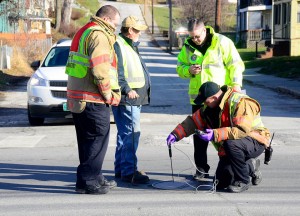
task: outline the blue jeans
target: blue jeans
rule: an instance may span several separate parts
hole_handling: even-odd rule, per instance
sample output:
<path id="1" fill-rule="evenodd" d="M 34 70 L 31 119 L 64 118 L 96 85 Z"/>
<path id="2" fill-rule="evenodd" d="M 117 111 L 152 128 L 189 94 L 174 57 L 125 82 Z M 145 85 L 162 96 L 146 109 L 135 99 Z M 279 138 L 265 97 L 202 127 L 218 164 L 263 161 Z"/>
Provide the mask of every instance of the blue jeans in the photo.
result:
<path id="1" fill-rule="evenodd" d="M 115 160 L 114 164 L 115 168 L 115 173 L 121 173 L 121 176 L 125 176 L 133 174 L 137 169 L 137 160 L 136 153 L 138 146 L 140 135 L 140 120 L 141 106 L 128 106 L 121 105 L 117 106 L 112 106 L 112 110 L 117 128 L 118 132 L 117 133 L 117 145 L 115 155 Z M 132 123 L 133 127 L 134 130 L 132 130 Z"/>

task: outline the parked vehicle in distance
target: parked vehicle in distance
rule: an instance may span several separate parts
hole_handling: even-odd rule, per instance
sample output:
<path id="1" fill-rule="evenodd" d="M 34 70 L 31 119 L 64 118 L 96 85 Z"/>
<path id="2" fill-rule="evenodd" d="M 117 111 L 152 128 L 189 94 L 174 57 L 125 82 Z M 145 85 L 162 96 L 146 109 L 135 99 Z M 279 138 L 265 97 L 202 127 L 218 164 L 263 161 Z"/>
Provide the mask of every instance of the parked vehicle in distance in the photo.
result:
<path id="1" fill-rule="evenodd" d="M 27 84 L 27 94 L 28 98 L 27 103 L 27 108 L 28 118 L 30 125 L 36 126 L 41 125 L 44 123 L 45 118 L 65 118 L 69 117 L 71 113 L 67 109 L 66 103 L 67 97 L 67 83 L 68 77 L 65 73 L 65 68 L 67 61 L 71 44 L 71 39 L 62 39 L 52 46 L 52 47 L 42 62 L 38 61 L 33 62 L 31 65 L 32 68 L 37 69 L 36 70 L 29 80 Z"/>

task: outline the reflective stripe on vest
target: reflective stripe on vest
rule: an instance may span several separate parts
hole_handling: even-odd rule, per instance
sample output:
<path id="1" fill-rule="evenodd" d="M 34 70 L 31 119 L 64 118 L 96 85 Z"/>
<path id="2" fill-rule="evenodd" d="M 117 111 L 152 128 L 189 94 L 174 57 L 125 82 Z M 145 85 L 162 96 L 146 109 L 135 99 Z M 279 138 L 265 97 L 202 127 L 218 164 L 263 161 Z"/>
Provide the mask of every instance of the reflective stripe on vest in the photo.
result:
<path id="1" fill-rule="evenodd" d="M 93 22 L 87 24 L 73 39 L 66 67 L 66 74 L 78 78 L 83 78 L 86 76 L 87 72 L 91 66 L 90 58 L 87 53 L 89 37 L 93 31 L 97 30 L 107 34 L 100 26 Z M 110 83 L 111 89 L 119 89 L 117 71 L 116 55 L 111 54 L 111 65 L 109 73 L 110 75 Z"/>
<path id="2" fill-rule="evenodd" d="M 193 102 L 198 95 L 199 87 L 200 89 L 201 84 L 206 82 L 208 81 L 212 81 L 222 86 L 226 83 L 226 73 L 227 73 L 223 62 L 223 58 L 220 46 L 216 46 L 215 44 L 210 47 L 214 47 L 215 51 L 210 51 L 210 53 L 214 53 L 217 55 L 213 56 L 213 63 L 206 57 L 201 54 L 198 50 L 194 50 L 194 52 L 190 52 L 193 50 L 186 49 L 188 50 L 187 54 L 189 60 L 191 64 L 198 64 L 202 65 L 202 71 L 199 75 L 195 75 L 195 77 L 191 78 L 190 82 L 189 89 L 190 102 L 193 104 L 195 103 Z M 219 74 L 216 76 L 212 75 L 214 74 Z"/>
<path id="3" fill-rule="evenodd" d="M 194 76 L 190 77 L 189 90 L 190 103 L 194 105 L 194 99 L 197 97 L 200 86 L 207 81 L 211 81 L 216 83 L 221 86 L 226 85 L 232 86 L 234 83 L 242 85 L 242 76 L 241 74 L 244 69 L 244 64 L 238 53 L 235 50 L 233 43 L 228 39 L 222 35 L 215 33 L 212 27 L 206 25 L 206 29 L 209 29 L 209 33 L 213 35 L 211 44 L 204 55 L 200 53 L 197 49 L 191 46 L 188 42 L 189 38 L 186 39 L 185 45 L 179 55 L 185 60 L 182 62 L 178 62 L 177 66 L 183 65 L 187 65 L 198 64 L 202 65 L 202 69 L 201 73 Z M 222 47 L 227 49 L 232 50 L 230 57 L 223 56 L 223 52 Z M 235 67 L 235 70 L 231 69 Z"/>
<path id="4" fill-rule="evenodd" d="M 228 108 L 224 108 L 222 116 L 223 120 L 227 117 L 223 115 L 228 115 L 228 110 L 229 112 L 229 116 L 230 122 L 231 125 L 228 125 L 222 121 L 220 127 L 229 127 L 234 125 L 233 122 L 234 114 L 237 106 L 239 102 L 242 98 L 250 98 L 249 96 L 235 92 L 231 94 L 228 100 L 225 105 L 225 106 L 229 106 L 229 111 L 228 109 Z M 254 120 L 251 125 L 252 129 L 263 128 L 264 126 L 261 119 L 260 114 L 259 112 L 255 117 Z M 223 146 L 222 147 L 223 142 L 224 141 L 220 142 L 212 142 L 212 143 L 217 151 L 219 156 L 224 156 L 225 154 Z M 219 135 L 222 136 L 222 134 Z"/>
<path id="5" fill-rule="evenodd" d="M 127 81 L 130 88 L 140 88 L 144 86 L 145 84 L 144 70 L 142 66 L 140 58 L 136 52 L 133 49 L 122 37 L 118 36 L 117 41 L 120 46 L 121 51 L 123 59 L 124 73 L 124 75 Z"/>
<path id="6" fill-rule="evenodd" d="M 230 97 L 228 101 L 230 108 L 230 118 L 231 126 L 235 125 L 233 123 L 234 114 L 237 106 L 239 102 L 242 98 L 251 98 L 248 96 L 240 93 L 234 92 Z M 260 113 L 258 113 L 255 117 L 251 125 L 252 129 L 255 129 L 264 127 L 262 120 L 260 116 Z"/>

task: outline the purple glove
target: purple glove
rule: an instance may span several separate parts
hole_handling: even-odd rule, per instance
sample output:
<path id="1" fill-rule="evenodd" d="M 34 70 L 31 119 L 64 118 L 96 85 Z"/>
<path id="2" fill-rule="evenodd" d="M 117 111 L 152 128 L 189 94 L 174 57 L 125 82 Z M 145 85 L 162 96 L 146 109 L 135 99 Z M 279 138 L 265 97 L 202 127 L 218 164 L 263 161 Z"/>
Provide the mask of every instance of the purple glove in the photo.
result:
<path id="1" fill-rule="evenodd" d="M 200 139 L 204 140 L 202 141 L 208 141 L 206 142 L 213 140 L 214 136 L 214 134 L 213 129 L 206 129 L 205 132 L 206 133 L 202 135 L 198 135 Z"/>
<path id="2" fill-rule="evenodd" d="M 169 137 L 168 135 L 166 142 L 167 140 L 167 145 L 169 145 L 169 146 L 173 144 L 175 141 L 176 143 L 176 137 L 171 133 L 170 135 L 169 133 Z"/>

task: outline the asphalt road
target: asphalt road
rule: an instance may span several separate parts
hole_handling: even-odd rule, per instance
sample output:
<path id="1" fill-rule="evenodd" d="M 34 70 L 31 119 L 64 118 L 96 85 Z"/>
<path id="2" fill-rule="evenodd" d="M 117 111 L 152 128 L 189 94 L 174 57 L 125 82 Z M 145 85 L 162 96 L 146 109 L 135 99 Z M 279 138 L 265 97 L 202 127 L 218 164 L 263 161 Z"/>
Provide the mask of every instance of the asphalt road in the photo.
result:
<path id="1" fill-rule="evenodd" d="M 275 135 L 273 142 L 274 154 L 270 165 L 262 165 L 263 180 L 260 185 L 251 187 L 248 191 L 238 194 L 223 192 L 213 192 L 211 185 L 211 181 L 198 183 L 190 181 L 190 176 L 195 171 L 191 162 L 193 155 L 192 138 L 187 138 L 177 143 L 173 149 L 173 162 L 175 181 L 185 186 L 175 190 L 160 190 L 151 185 L 172 180 L 168 153 L 165 140 L 170 131 L 191 112 L 187 94 L 188 81 L 180 79 L 176 74 L 176 56 L 164 52 L 152 43 L 150 35 L 145 34 L 141 39 L 140 51 L 151 73 L 152 85 L 152 101 L 150 106 L 143 107 L 141 119 L 142 134 L 138 151 L 138 168 L 146 171 L 151 179 L 150 184 L 137 186 L 118 181 L 118 187 L 112 190 L 108 194 L 99 196 L 79 195 L 74 192 L 75 181 L 78 158 L 74 125 L 70 119 L 65 120 L 59 119 L 47 120 L 43 126 L 37 127 L 30 127 L 27 121 L 26 102 L 26 87 L 24 82 L 4 93 L 5 97 L 0 103 L 0 215 L 144 215 L 300 215 L 300 189 L 299 183 L 300 173 L 299 144 L 300 132 L 300 105 L 299 100 L 253 85 L 244 84 L 248 94 L 258 100 L 262 106 L 262 117 L 265 124 Z M 115 145 L 116 127 L 112 123 L 111 130 L 110 143 L 103 168 L 103 172 L 109 179 L 113 179 L 113 166 Z M 208 152 L 211 169 L 209 178 L 213 178 L 218 159 L 217 154 L 213 147 L 209 146 Z M 122 11 L 140 16 L 139 7 L 135 5 L 128 6 L 121 3 L 109 2 L 122 8 Z M 193 187 L 187 186 L 191 183 Z"/>

